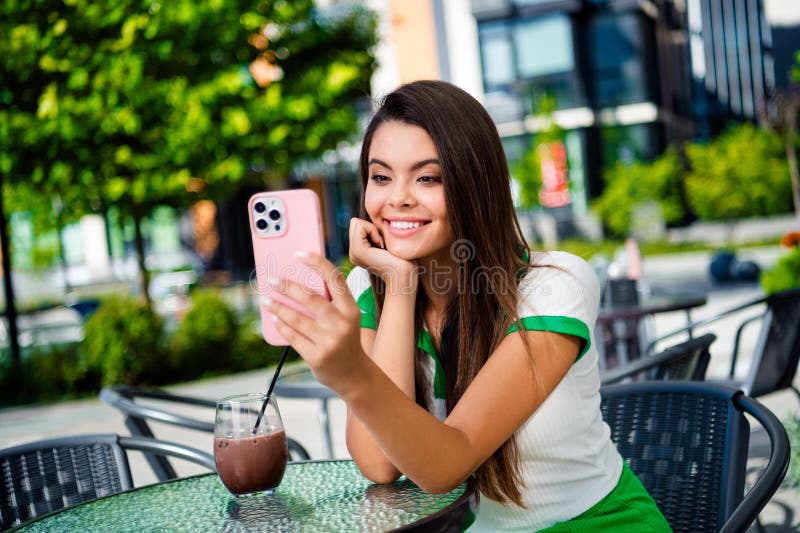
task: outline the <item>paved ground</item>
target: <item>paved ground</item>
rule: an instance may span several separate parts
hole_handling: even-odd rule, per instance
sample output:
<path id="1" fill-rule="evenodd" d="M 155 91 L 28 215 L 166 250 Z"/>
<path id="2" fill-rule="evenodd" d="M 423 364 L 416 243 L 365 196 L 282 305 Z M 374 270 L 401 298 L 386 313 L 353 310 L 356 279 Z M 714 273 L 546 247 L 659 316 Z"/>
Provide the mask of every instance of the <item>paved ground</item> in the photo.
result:
<path id="1" fill-rule="evenodd" d="M 43 406 L 34 406 L 0 410 L 0 447 L 52 436 L 93 432 L 116 432 L 128 434 L 119 413 L 95 398 Z M 708 294 L 708 304 L 693 315 L 695 319 L 711 316 L 720 310 L 745 301 L 760 294 L 758 286 L 754 284 L 715 286 L 708 281 L 706 274 L 708 255 L 699 253 L 648 259 L 644 263 L 644 279 L 653 292 L 701 291 Z M 280 399 L 280 408 L 288 434 L 302 443 L 314 458 L 323 458 L 323 443 L 318 421 L 318 401 L 312 400 Z M 261 370 L 167 387 L 171 391 L 208 398 L 218 398 L 236 393 L 263 390 L 271 374 L 271 370 Z M 786 487 L 779 492 L 762 514 L 762 522 L 768 533 L 800 531 L 800 491 Z M 736 319 L 716 325 L 712 330 L 719 338 L 712 348 L 712 362 L 708 377 L 722 377 L 726 374 Z M 154 425 L 156 436 L 211 450 L 211 436 L 171 427 Z M 344 406 L 339 400 L 330 402 L 331 423 L 333 430 L 335 458 L 348 457 L 344 441 Z M 777 393 L 761 400 L 783 420 L 800 411 L 800 401 L 790 393 Z M 685 323 L 685 316 L 681 312 L 659 315 L 650 328 L 656 334 L 666 332 Z M 155 480 L 143 458 L 133 457 L 135 484 L 151 483 Z M 749 466 L 754 469 L 760 464 L 758 456 L 765 450 L 762 435 L 754 434 Z M 775 247 L 752 251 L 752 257 L 764 266 L 771 264 L 777 255 Z M 189 474 L 201 471 L 200 467 L 182 463 L 178 468 L 180 473 Z M 186 414 L 208 417 L 208 412 L 193 413 L 185 409 Z M 740 365 L 743 372 L 749 363 L 745 357 Z M 749 336 L 744 342 L 752 345 L 754 338 Z"/>

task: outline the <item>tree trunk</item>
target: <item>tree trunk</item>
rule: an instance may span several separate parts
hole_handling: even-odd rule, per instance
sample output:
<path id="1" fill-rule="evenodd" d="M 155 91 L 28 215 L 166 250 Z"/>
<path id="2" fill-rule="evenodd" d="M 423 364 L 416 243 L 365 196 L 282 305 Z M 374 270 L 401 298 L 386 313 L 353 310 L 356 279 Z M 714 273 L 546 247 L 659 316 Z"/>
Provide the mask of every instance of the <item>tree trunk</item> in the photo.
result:
<path id="1" fill-rule="evenodd" d="M 109 215 L 109 209 L 105 202 L 101 200 L 102 204 L 101 206 L 104 225 L 104 230 L 108 253 L 109 261 L 111 268 L 111 275 L 114 280 L 118 280 L 115 264 L 115 261 L 113 249 L 113 241 L 111 231 L 111 219 Z M 123 260 L 125 255 L 123 252 Z"/>
<path id="2" fill-rule="evenodd" d="M 59 260 L 61 265 L 62 274 L 64 281 L 64 289 L 65 293 L 69 293 L 71 290 L 68 274 L 68 265 L 66 260 L 64 244 L 63 243 L 63 225 L 59 216 L 56 221 L 56 225 L 58 249 Z"/>
<path id="3" fill-rule="evenodd" d="M 62 215 L 59 211 L 55 218 L 55 222 L 57 234 L 57 242 L 58 254 L 64 281 L 64 289 L 65 293 L 69 293 L 71 290 L 68 274 L 68 265 L 66 260 L 64 243 L 63 242 L 63 219 Z"/>
<path id="4" fill-rule="evenodd" d="M 2 272 L 5 291 L 6 308 L 5 313 L 8 321 L 9 341 L 12 362 L 16 367 L 21 363 L 21 352 L 18 339 L 17 316 L 12 278 L 8 225 L 4 209 L 3 196 L 3 177 L 0 173 L 0 254 L 2 254 Z"/>
<path id="5" fill-rule="evenodd" d="M 147 307 L 152 309 L 152 302 L 149 293 L 149 273 L 146 267 L 145 260 L 145 253 L 144 240 L 141 229 L 142 217 L 140 206 L 133 206 L 132 212 L 135 234 L 135 245 L 137 257 L 137 262 L 139 269 L 139 276 L 140 284 Z"/>

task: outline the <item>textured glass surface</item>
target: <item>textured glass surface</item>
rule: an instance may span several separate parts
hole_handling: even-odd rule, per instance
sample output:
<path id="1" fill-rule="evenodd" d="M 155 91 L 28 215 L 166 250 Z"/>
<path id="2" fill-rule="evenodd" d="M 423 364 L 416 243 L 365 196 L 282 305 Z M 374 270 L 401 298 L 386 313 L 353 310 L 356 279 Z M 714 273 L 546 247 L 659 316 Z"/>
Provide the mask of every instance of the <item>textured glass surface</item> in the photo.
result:
<path id="1" fill-rule="evenodd" d="M 24 527 L 20 531 L 114 531 L 119 532 L 172 531 L 208 531 L 327 532 L 384 531 L 400 527 L 431 515 L 453 503 L 465 492 L 466 484 L 445 495 L 427 494 L 406 479 L 387 485 L 374 485 L 363 477 L 351 461 L 291 463 L 281 484 L 272 495 L 263 493 L 237 498 L 230 494 L 214 474 L 194 477 L 119 494 L 65 510 Z"/>

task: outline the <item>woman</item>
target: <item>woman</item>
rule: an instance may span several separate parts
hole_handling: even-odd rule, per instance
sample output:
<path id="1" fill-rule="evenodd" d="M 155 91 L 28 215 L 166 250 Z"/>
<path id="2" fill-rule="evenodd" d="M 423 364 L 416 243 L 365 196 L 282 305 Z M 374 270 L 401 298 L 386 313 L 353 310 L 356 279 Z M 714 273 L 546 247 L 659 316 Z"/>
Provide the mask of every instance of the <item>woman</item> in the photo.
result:
<path id="1" fill-rule="evenodd" d="M 482 495 L 478 517 L 470 531 L 564 531 L 593 530 L 670 531 L 657 507 L 616 451 L 600 413 L 598 357 L 591 335 L 598 310 L 599 290 L 595 275 L 585 262 L 564 252 L 529 253 L 513 209 L 507 164 L 497 130 L 483 107 L 465 92 L 444 82 L 422 81 L 404 85 L 387 96 L 367 128 L 360 158 L 362 214 L 350 227 L 350 258 L 356 267 L 345 282 L 334 266 L 322 257 L 299 253 L 307 263 L 321 270 L 328 280 L 332 301 L 307 293 L 300 286 L 281 280 L 279 289 L 310 309 L 313 320 L 275 302 L 268 304 L 278 329 L 310 366 L 318 380 L 336 391 L 348 406 L 347 441 L 349 451 L 362 473 L 373 482 L 387 483 L 403 474 L 429 492 L 447 492 L 474 474 Z"/>

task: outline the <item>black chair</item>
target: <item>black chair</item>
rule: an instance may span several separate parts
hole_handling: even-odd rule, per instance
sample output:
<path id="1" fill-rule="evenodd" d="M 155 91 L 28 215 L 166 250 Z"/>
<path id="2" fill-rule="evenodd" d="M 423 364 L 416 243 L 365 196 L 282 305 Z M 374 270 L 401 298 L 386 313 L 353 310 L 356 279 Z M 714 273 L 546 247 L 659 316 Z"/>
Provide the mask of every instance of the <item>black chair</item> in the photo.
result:
<path id="1" fill-rule="evenodd" d="M 675 532 L 743 532 L 751 525 L 780 485 L 788 468 L 790 451 L 787 434 L 780 422 L 771 411 L 739 390 L 703 382 L 668 381 L 614 385 L 601 388 L 603 418 L 611 428 L 611 437 L 624 458 L 655 500 Z M 744 489 L 750 431 L 745 414 L 751 415 L 766 431 L 771 443 L 769 462 L 755 483 L 745 495 Z"/>
<path id="2" fill-rule="evenodd" d="M 162 390 L 137 388 L 123 385 L 114 386 L 103 388 L 99 395 L 101 400 L 118 409 L 123 413 L 126 426 L 133 436 L 155 437 L 147 419 L 185 428 L 213 434 L 213 420 L 216 401 L 173 394 Z M 137 398 L 157 401 L 166 404 L 201 407 L 209 410 L 208 419 L 198 419 L 167 411 L 158 407 L 136 403 Z M 164 481 L 178 477 L 174 469 L 166 457 L 152 454 L 144 454 L 159 481 Z M 303 446 L 293 439 L 287 438 L 289 450 L 289 459 L 293 461 L 309 460 L 310 456 Z"/>
<path id="3" fill-rule="evenodd" d="M 603 296 L 603 303 L 611 308 L 618 307 L 634 306 L 639 304 L 638 281 L 634 279 L 621 278 L 623 279 L 608 279 Z"/>
<path id="4" fill-rule="evenodd" d="M 202 465 L 216 472 L 213 455 L 179 444 L 150 438 L 121 436 L 114 434 L 89 434 L 42 440 L 0 449 L 0 529 L 5 529 L 41 515 L 93 499 L 133 488 L 133 484 L 127 452 L 132 450 L 179 458 Z"/>
<path id="5" fill-rule="evenodd" d="M 622 366 L 601 374 L 601 383 L 605 385 L 618 382 L 628 378 L 636 380 L 671 380 L 700 381 L 704 380 L 710 357 L 709 347 L 716 340 L 716 336 L 712 334 L 706 334 L 700 337 L 691 339 L 666 349 L 660 353 L 640 358 Z"/>
<path id="6" fill-rule="evenodd" d="M 652 341 L 648 346 L 647 351 L 651 351 L 658 342 L 691 329 L 707 325 L 729 316 L 748 311 L 765 304 L 766 310 L 748 318 L 741 322 L 736 331 L 727 384 L 741 389 L 747 394 L 754 398 L 785 389 L 792 389 L 800 400 L 800 391 L 792 385 L 800 359 L 800 287 L 780 292 L 753 300 L 724 311 L 712 317 L 698 321 L 664 335 Z M 750 369 L 744 380 L 735 380 L 735 372 L 740 353 L 740 342 L 746 326 L 761 321 L 761 327 L 753 355 Z"/>

